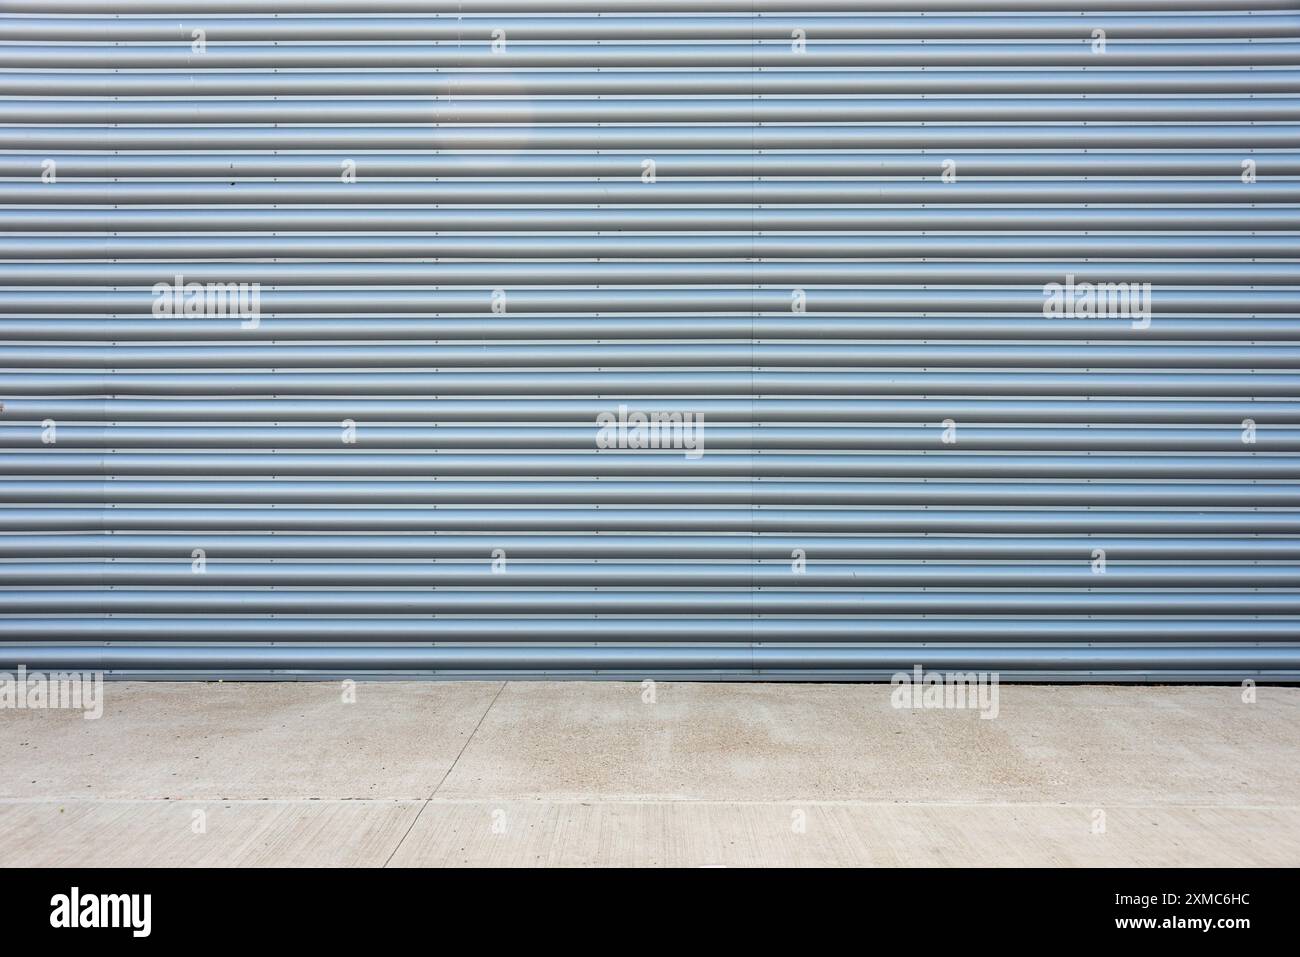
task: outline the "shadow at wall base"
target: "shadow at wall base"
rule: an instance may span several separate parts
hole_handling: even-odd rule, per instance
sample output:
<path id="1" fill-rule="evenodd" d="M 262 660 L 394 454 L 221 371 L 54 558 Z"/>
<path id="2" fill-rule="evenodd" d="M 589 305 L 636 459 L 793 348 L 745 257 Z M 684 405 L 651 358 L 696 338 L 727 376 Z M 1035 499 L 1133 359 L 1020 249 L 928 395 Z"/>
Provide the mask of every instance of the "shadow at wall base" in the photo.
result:
<path id="1" fill-rule="evenodd" d="M 1008 644 L 935 643 L 889 644 L 547 644 L 189 643 L 140 644 L 64 643 L 0 643 L 0 670 L 103 671 L 106 678 L 221 680 L 443 679 L 585 679 L 636 680 L 886 682 L 919 666 L 929 672 L 986 672 L 1005 682 L 1054 683 L 1300 683 L 1300 643 L 1216 643 Z"/>

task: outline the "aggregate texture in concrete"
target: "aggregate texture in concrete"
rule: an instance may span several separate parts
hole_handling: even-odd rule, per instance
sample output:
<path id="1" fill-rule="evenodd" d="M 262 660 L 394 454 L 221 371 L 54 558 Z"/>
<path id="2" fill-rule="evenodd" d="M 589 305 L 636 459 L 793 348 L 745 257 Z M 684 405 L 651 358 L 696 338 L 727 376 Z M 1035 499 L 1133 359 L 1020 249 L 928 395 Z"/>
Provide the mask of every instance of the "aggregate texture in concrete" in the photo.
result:
<path id="1" fill-rule="evenodd" d="M 112 682 L 105 685 L 104 717 L 89 721 L 73 710 L 0 710 L 0 866 L 910 866 L 1300 866 L 1300 688 L 1259 687 L 1250 702 L 1234 687 L 1002 686 L 996 719 L 968 710 L 894 708 L 888 685 L 559 682 L 361 682 L 352 702 L 337 682 L 235 683 Z"/>

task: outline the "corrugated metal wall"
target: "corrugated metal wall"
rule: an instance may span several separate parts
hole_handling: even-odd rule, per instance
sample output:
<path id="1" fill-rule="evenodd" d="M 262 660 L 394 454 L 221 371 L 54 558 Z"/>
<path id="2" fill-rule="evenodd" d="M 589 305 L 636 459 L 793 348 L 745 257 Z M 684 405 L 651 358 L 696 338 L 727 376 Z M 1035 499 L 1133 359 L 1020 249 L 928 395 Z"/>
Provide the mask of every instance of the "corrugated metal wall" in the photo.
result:
<path id="1" fill-rule="evenodd" d="M 1010 0 L 549 0 L 278 0 L 7 0 L 0 4 L 0 575 L 0 664 L 176 673 L 570 673 L 875 678 L 913 667 L 998 669 L 1004 678 L 1300 679 L 1300 71 L 1300 16 L 1287 0 Z M 600 448 L 597 417 L 620 409 L 696 416 L 668 438 L 704 448 Z M 245 305 L 244 315 L 158 314 L 169 284 L 221 284 L 201 306 Z M 1151 299 L 1080 315 L 1088 282 Z"/>

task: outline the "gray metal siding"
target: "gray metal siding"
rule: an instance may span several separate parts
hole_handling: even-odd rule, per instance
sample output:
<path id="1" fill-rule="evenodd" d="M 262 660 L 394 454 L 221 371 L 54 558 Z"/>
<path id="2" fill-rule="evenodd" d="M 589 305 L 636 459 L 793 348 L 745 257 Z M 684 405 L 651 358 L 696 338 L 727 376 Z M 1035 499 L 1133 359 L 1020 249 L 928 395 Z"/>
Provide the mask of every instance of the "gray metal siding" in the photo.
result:
<path id="1" fill-rule="evenodd" d="M 1286 0 L 1002 0 L 170 0 L 0 0 L 0 668 L 98 668 L 138 675 L 513 674 L 868 679 L 921 667 L 996 670 L 1007 680 L 1300 680 L 1300 12 Z M 597 417 L 619 409 L 702 415 L 704 449 L 597 448 Z M 258 284 L 259 319 L 155 314 L 158 283 Z M 1048 283 L 1149 286 L 1151 317 L 1049 314 Z"/>

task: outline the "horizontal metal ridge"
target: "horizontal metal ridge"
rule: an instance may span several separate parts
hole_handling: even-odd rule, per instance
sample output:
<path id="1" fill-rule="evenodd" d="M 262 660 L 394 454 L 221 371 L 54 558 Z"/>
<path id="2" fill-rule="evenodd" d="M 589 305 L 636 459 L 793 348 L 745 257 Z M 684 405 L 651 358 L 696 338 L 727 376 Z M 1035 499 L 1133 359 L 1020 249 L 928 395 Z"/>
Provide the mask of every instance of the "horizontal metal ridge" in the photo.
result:
<path id="1" fill-rule="evenodd" d="M 964 176 L 998 177 L 1043 176 L 1151 176 L 1164 180 L 1171 176 L 1240 176 L 1244 159 L 1255 160 L 1258 174 L 1267 177 L 1300 175 L 1300 151 L 1246 148 L 1169 153 L 1156 151 L 959 152 L 954 155 L 932 151 L 877 153 L 849 150 L 829 152 L 786 150 L 758 154 L 731 150 L 655 150 L 656 177 L 791 177 L 938 176 L 949 159 Z M 641 177 L 645 151 L 602 152 L 598 154 L 551 153 L 523 156 L 502 152 L 464 151 L 358 153 L 353 158 L 359 175 L 367 178 L 604 177 Z M 338 182 L 343 163 L 336 153 L 254 153 L 213 155 L 180 153 L 68 154 L 58 156 L 58 170 L 62 177 L 146 179 L 208 177 L 229 183 L 230 179 L 312 177 Z M 36 153 L 0 152 L 0 176 L 21 179 L 39 171 L 47 157 Z"/>
<path id="2" fill-rule="evenodd" d="M 652 617 L 631 616 L 543 617 L 522 618 L 505 616 L 429 618 L 289 615 L 270 619 L 235 616 L 179 616 L 129 617 L 111 616 L 0 616 L 0 632 L 24 635 L 23 641 L 94 641 L 93 651 L 121 641 L 148 641 L 158 649 L 208 641 L 235 643 L 270 639 L 297 643 L 346 642 L 359 650 L 375 642 L 460 642 L 546 643 L 592 641 L 622 644 L 639 641 L 692 642 L 706 632 L 714 642 L 797 642 L 810 647 L 819 642 L 888 642 L 989 643 L 1009 648 L 1037 642 L 1094 641 L 1115 645 L 1130 643 L 1150 650 L 1210 641 L 1224 646 L 1250 648 L 1259 642 L 1293 645 L 1300 618 L 1235 616 L 1192 617 L 1180 616 L 1059 618 L 955 617 L 855 617 L 791 618 L 768 616 Z M 0 663 L 6 646 L 0 643 Z"/>
<path id="3" fill-rule="evenodd" d="M 1300 586 L 1300 564 L 1138 564 L 1109 560 L 1105 574 L 1093 572 L 1086 552 L 1071 563 L 937 563 L 928 561 L 897 564 L 814 561 L 796 573 L 789 561 L 713 563 L 678 559 L 659 563 L 618 561 L 562 562 L 514 561 L 496 568 L 489 552 L 476 562 L 358 562 L 354 561 L 268 562 L 207 561 L 197 574 L 187 552 L 179 548 L 174 561 L 8 562 L 0 564 L 6 589 L 10 586 L 41 586 L 32 594 L 38 602 L 52 586 L 184 586 L 188 588 L 365 586 L 370 587 L 542 587 L 589 588 L 737 587 L 795 589 L 821 588 L 858 589 L 909 587 L 973 587 L 1030 589 L 1071 587 L 1104 590 L 1130 588 L 1294 588 Z M 12 593 L 0 588 L 0 606 Z M 52 608 L 71 610 L 56 600 Z"/>
<path id="4" fill-rule="evenodd" d="M 1267 180 L 1245 186 L 1238 177 L 1160 182 L 1119 179 L 1101 181 L 1069 180 L 1012 183 L 962 180 L 949 184 L 938 181 L 902 182 L 887 179 L 839 181 L 691 181 L 644 184 L 636 173 L 620 181 L 567 182 L 505 181 L 416 181 L 344 184 L 312 182 L 245 182 L 213 188 L 203 182 L 69 182 L 46 186 L 34 175 L 21 182 L 0 182 L 0 203 L 72 205 L 117 204 L 293 204 L 336 205 L 384 203 L 475 205 L 612 203 L 617 204 L 777 203 L 782 204 L 827 203 L 909 204 L 914 203 L 1300 203 L 1300 178 Z M 1285 134 L 1300 145 L 1300 126 Z"/>
<path id="5" fill-rule="evenodd" d="M 604 344 L 567 343 L 551 345 L 332 345 L 260 344 L 177 346 L 130 346 L 8 345 L 2 361 L 10 368 L 77 369 L 112 367 L 127 369 L 362 367 L 368 368 L 619 367 L 674 366 L 678 367 L 793 366 L 817 368 L 876 367 L 1032 368 L 1036 367 L 1262 369 L 1292 369 L 1300 367 L 1300 346 L 1274 345 L 1107 344 L 1103 345 L 903 344 L 676 343 Z"/>
<path id="6" fill-rule="evenodd" d="M 98 641 L 94 648 L 113 648 L 113 641 L 150 641 L 156 649 L 185 648 L 189 642 L 224 641 L 226 648 L 240 648 L 234 642 L 272 639 L 295 642 L 350 641 L 357 651 L 384 641 L 461 642 L 689 641 L 706 632 L 712 641 L 761 642 L 792 641 L 808 647 L 820 642 L 936 641 L 945 644 L 996 642 L 1000 646 L 1030 645 L 1040 641 L 1098 641 L 1114 644 L 1129 642 L 1151 649 L 1209 641 L 1236 648 L 1257 648 L 1259 642 L 1296 642 L 1300 619 L 1275 616 L 1268 618 L 1070 618 L 845 618 L 793 619 L 770 616 L 711 616 L 707 618 L 651 618 L 592 616 L 585 618 L 509 618 L 500 615 L 481 618 L 425 618 L 334 616 L 288 616 L 272 619 L 237 616 L 155 616 L 134 619 L 115 615 L 111 618 L 58 618 L 35 616 L 5 620 L 16 641 Z M 183 630 L 187 644 L 174 642 Z"/>
<path id="7" fill-rule="evenodd" d="M 597 670 L 628 677 L 665 673 L 707 676 L 719 672 L 813 676 L 838 673 L 856 680 L 889 680 L 890 672 L 910 672 L 916 666 L 935 671 L 996 670 L 1001 677 L 1026 679 L 1089 675 L 1104 680 L 1240 681 L 1244 678 L 1293 681 L 1300 675 L 1300 646 L 1247 646 L 1098 647 L 1061 645 L 1020 647 L 965 645 L 918 648 L 912 645 L 753 647 L 747 645 L 564 647 L 503 646 L 499 647 L 287 646 L 124 645 L 120 646 L 0 645 L 0 666 L 14 668 L 21 663 L 36 669 L 90 668 L 155 671 L 180 670 L 200 675 L 206 670 L 245 671 L 270 668 L 328 672 L 425 671 L 460 673 L 588 674 Z"/>
<path id="8" fill-rule="evenodd" d="M 793 0 L 129 0 L 132 14 L 186 14 L 370 14 L 457 15 L 495 13 L 599 13 L 603 15 L 626 13 L 790 13 Z M 929 12 L 1056 11 L 1078 12 L 1078 0 L 815 0 L 812 11 L 857 13 L 878 12 Z M 1291 9 L 1290 0 L 1088 0 L 1089 10 L 1175 11 Z M 42 14 L 121 14 L 122 0 L 6 0 L 5 9 L 11 13 Z"/>
<path id="9" fill-rule="evenodd" d="M 639 207 L 455 208 L 386 207 L 382 209 L 340 206 L 329 208 L 110 208 L 22 207 L 0 205 L 0 225 L 8 231 L 180 231 L 188 234 L 233 230 L 271 232 L 349 229 L 361 232 L 498 232 L 529 228 L 546 232 L 632 229 L 671 232 L 684 238 L 701 231 L 737 231 L 751 236 L 758 230 L 808 230 L 834 237 L 840 230 L 943 231 L 995 230 L 1023 232 L 1082 230 L 1158 231 L 1203 230 L 1250 232 L 1300 229 L 1300 208 L 1251 205 L 1251 194 L 1244 193 L 1239 204 L 1158 206 L 1136 201 L 1123 207 L 1086 207 L 1081 204 L 1046 207 L 946 205 L 932 208 L 861 206 L 744 207 L 707 205 L 684 207 Z"/>
<path id="10" fill-rule="evenodd" d="M 681 460 L 683 449 L 652 446 L 649 429 L 644 443 L 601 446 L 600 429 L 617 423 L 617 406 L 606 406 L 603 420 L 575 426 L 545 424 L 399 425 L 350 419 L 353 428 L 347 437 L 341 425 L 163 424 L 59 425 L 54 445 L 44 440 L 45 421 L 0 426 L 0 449 L 27 449 L 19 453 L 0 453 L 0 459 L 16 471 L 23 460 L 39 471 L 58 468 L 61 461 L 128 462 L 137 458 L 118 449 L 230 449 L 198 456 L 227 463 L 213 467 L 229 472 L 239 463 L 271 459 L 240 452 L 271 448 L 270 458 L 283 454 L 286 470 L 299 460 L 339 469 L 362 468 L 373 449 L 411 450 L 380 457 L 393 462 L 405 458 L 436 476 L 459 461 L 488 463 L 483 457 L 448 456 L 455 450 L 580 449 L 612 468 L 641 461 L 649 472 L 663 468 L 654 462 L 668 453 Z M 940 453 L 947 466 L 938 460 L 927 468 L 976 468 L 976 460 L 963 452 L 1148 451 L 1152 453 L 1217 452 L 1236 455 L 1190 459 L 1200 468 L 1277 468 L 1286 460 L 1257 454 L 1300 451 L 1300 429 L 1276 425 L 1256 430 L 1253 443 L 1244 444 L 1241 420 L 1214 427 L 1138 425 L 1100 426 L 945 425 L 951 414 L 923 423 L 876 426 L 824 425 L 715 425 L 697 411 L 681 427 L 699 425 L 701 454 L 681 467 L 701 471 L 728 467 L 713 454 L 721 450 L 737 450 L 772 460 L 746 466 L 758 469 L 780 469 L 799 461 L 828 468 L 835 461 L 862 463 L 861 468 L 921 467 L 916 456 L 891 456 L 883 453 L 899 450 Z M 988 458 L 1009 468 L 1060 465 L 1076 460 L 1048 456 L 1036 460 L 1022 455 Z M 771 455 L 782 450 L 831 450 L 853 454 L 852 458 Z M 1179 461 L 1163 456 L 1158 459 L 1128 459 L 1128 469 L 1172 467 Z M 67 451 L 80 448 L 112 448 L 114 452 L 91 456 Z M 560 460 L 529 455 L 539 468 L 557 467 Z M 297 449 L 331 450 L 328 455 L 305 460 Z M 1097 469 L 1120 463 L 1103 456 Z"/>
<path id="11" fill-rule="evenodd" d="M 957 121 L 981 122 L 1084 121 L 1254 122 L 1300 120 L 1300 99 L 1282 96 L 1238 97 L 1128 97 L 1085 95 L 1070 97 L 935 97 L 919 98 L 851 97 L 823 97 L 650 98 L 458 98 L 445 100 L 423 97 L 404 99 L 244 99 L 184 101 L 162 100 L 0 98 L 0 123 L 50 125 L 95 124 L 196 124 L 321 123 L 344 124 L 617 123 L 849 123 Z"/>
<path id="12" fill-rule="evenodd" d="M 926 478 L 1155 479 L 1300 479 L 1300 457 L 1259 454 L 1206 456 L 1017 455 L 945 453 L 894 455 L 877 452 L 865 454 L 779 454 L 767 450 L 797 444 L 799 439 L 777 442 L 758 452 L 711 452 L 694 459 L 669 451 L 652 456 L 631 452 L 454 454 L 335 452 L 331 453 L 163 452 L 94 454 L 63 451 L 0 452 L 0 472 L 10 476 L 99 476 L 115 479 L 130 476 L 197 476 L 424 477 L 578 476 L 643 478 L 647 477 L 876 478 L 922 477 Z M 1300 440 L 1273 439 L 1262 448 L 1300 450 Z M 732 447 L 725 439 L 719 444 L 709 432 L 710 446 Z M 1221 450 L 1234 451 L 1226 439 L 1218 445 Z M 804 444 L 824 446 L 813 436 Z M 988 447 L 988 440 L 964 446 Z M 1240 427 L 1232 440 L 1240 443 Z M 1141 449 L 1136 440 L 1128 447 Z"/>
<path id="13" fill-rule="evenodd" d="M 309 395 L 332 396 L 539 396 L 612 395 L 608 409 L 627 397 L 700 395 L 883 396 L 943 395 L 1004 397 L 1113 396 L 1216 398 L 1227 397 L 1291 399 L 1300 394 L 1300 372 L 1086 372 L 1002 371 L 778 371 L 759 369 L 751 371 L 584 371 L 361 372 L 347 369 L 328 372 L 82 372 L 28 373 L 0 371 L 0 394 L 32 396 L 160 396 Z"/>
<path id="14" fill-rule="evenodd" d="M 237 318 L 140 318 L 117 316 L 77 319 L 52 316 L 0 317 L 0 340 L 15 342 L 114 342 L 221 343 L 315 342 L 325 346 L 358 339 L 377 344 L 397 340 L 435 343 L 523 341 L 540 345 L 563 339 L 614 342 L 628 340 L 789 340 L 802 344 L 848 340 L 992 340 L 1049 343 L 1065 340 L 1099 342 L 1279 342 L 1300 340 L 1300 318 L 1248 318 L 1241 315 L 1173 317 L 1162 310 L 1158 320 L 1149 325 L 1113 318 L 1064 320 L 1031 316 L 942 316 L 898 315 L 867 317 L 821 313 L 788 316 L 714 315 L 704 317 L 641 315 L 551 317 L 539 316 L 512 317 L 497 315 L 485 323 L 481 317 L 440 315 L 434 317 L 329 315 L 312 318 L 262 317 L 255 327 Z"/>
<path id="15" fill-rule="evenodd" d="M 526 260 L 651 258 L 672 260 L 788 258 L 813 259 L 1007 258 L 1045 260 L 1066 256 L 1112 259 L 1300 259 L 1300 233 L 1237 236 L 1217 234 L 1023 235 L 978 234 L 918 235 L 889 233 L 812 235 L 604 235 L 593 233 L 560 237 L 525 234 L 411 236 L 359 236 L 343 234 L 274 236 L 79 236 L 11 235 L 0 238 L 0 259 L 34 263 L 43 260 L 196 259 L 201 270 L 215 269 L 211 260 L 282 259 L 296 258 L 332 260 L 330 268 L 357 270 L 356 261 L 372 259 L 487 259 Z M 267 267 L 242 261 L 226 269 L 255 272 Z"/>
<path id="16" fill-rule="evenodd" d="M 508 288 L 468 282 L 445 288 L 413 279 L 404 287 L 386 286 L 345 288 L 258 287 L 261 314 L 483 314 L 617 313 L 775 313 L 792 316 L 796 290 L 804 290 L 805 314 L 852 312 L 1022 313 L 1043 316 L 1046 297 L 1044 287 L 1053 282 L 1131 283 L 1129 297 L 1145 296 L 1140 266 L 1120 277 L 1104 263 L 1042 263 L 1018 265 L 1003 271 L 1004 282 L 1019 281 L 1012 286 L 963 283 L 963 264 L 927 264 L 910 275 L 928 275 L 929 282 L 899 285 L 884 268 L 877 277 L 879 285 L 862 286 L 819 284 L 800 285 L 797 266 L 780 276 L 787 281 L 758 286 L 662 283 L 650 287 L 603 283 L 594 272 L 587 288 L 576 282 Z M 178 269 L 129 289 L 70 289 L 48 283 L 38 287 L 0 287 L 0 315 L 118 314 L 151 315 L 156 303 L 177 302 L 177 295 L 156 286 L 173 283 L 186 269 Z M 1261 277 L 1271 265 L 1279 266 L 1274 282 L 1255 289 L 1245 276 L 1230 289 L 1198 287 L 1196 273 L 1184 273 L 1179 284 L 1151 288 L 1151 312 L 1191 315 L 1296 314 L 1298 297 L 1287 273 L 1295 264 L 1259 264 Z M 207 281 L 238 284 L 239 277 Z M 615 267 L 604 274 L 609 280 L 620 274 Z M 1063 272 L 1062 268 L 1080 268 L 1080 273 Z M 1132 323 L 1133 316 L 1111 316 Z M 644 275 L 641 281 L 650 283 L 656 276 Z"/>
<path id="17" fill-rule="evenodd" d="M 364 507 L 223 506 L 192 504 L 176 507 L 156 502 L 141 508 L 106 503 L 92 506 L 22 504 L 16 507 L 0 505 L 0 531 L 47 532 L 107 530 L 119 531 L 244 530 L 311 532 L 461 532 L 517 534 L 527 532 L 697 532 L 704 528 L 717 533 L 1002 534 L 1086 534 L 1297 535 L 1300 531 L 1300 511 L 1270 508 L 1208 509 L 1147 505 L 1137 508 L 1056 506 L 1036 509 L 1027 504 L 1004 507 L 787 508 L 763 505 L 690 508 L 581 506 L 563 507 L 372 506 Z"/>
<path id="18" fill-rule="evenodd" d="M 664 69 L 562 69 L 493 71 L 441 70 L 302 70 L 291 73 L 249 70 L 223 73 L 213 71 L 125 73 L 39 71 L 0 73 L 0 96 L 170 96 L 183 89 L 186 97 L 264 95 L 289 96 L 337 95 L 341 96 L 604 95 L 898 94 L 909 93 L 987 94 L 1142 93 L 1178 94 L 1233 93 L 1259 94 L 1300 92 L 1300 72 L 1280 67 L 1265 69 L 1224 69 L 1099 70 L 1078 66 L 1051 69 L 979 70 L 820 69 L 803 71 L 794 65 L 755 72 L 739 69 L 712 69 L 681 76 Z"/>
<path id="19" fill-rule="evenodd" d="M 1063 18 L 1057 37 L 1006 40 L 994 38 L 922 38 L 869 42 L 812 39 L 804 54 L 794 53 L 789 32 L 781 39 L 754 41 L 658 41 L 642 42 L 538 41 L 507 44 L 508 53 L 494 53 L 488 41 L 463 45 L 453 41 L 340 43 L 219 43 L 195 57 L 188 37 L 173 44 L 127 46 L 85 43 L 15 43 L 0 45 L 0 69 L 32 68 L 210 70 L 226 69 L 375 68 L 469 69 L 562 67 L 725 68 L 818 67 L 860 68 L 916 66 L 1014 67 L 1099 66 L 1099 55 L 1088 45 L 1092 28 L 1085 19 Z M 1300 63 L 1300 44 L 1284 38 L 1295 36 L 1295 16 L 1263 16 L 1259 20 L 1277 19 L 1278 38 L 1255 44 L 1252 37 L 1206 39 L 1120 38 L 1106 49 L 1105 66 L 1293 66 Z"/>
<path id="20" fill-rule="evenodd" d="M 154 126 L 132 125 L 64 126 L 34 125 L 0 126 L 0 141 L 15 150 L 83 150 L 174 151 L 376 149 L 503 150 L 674 150 L 689 149 L 738 150 L 983 150 L 1006 149 L 1048 150 L 1066 147 L 1085 149 L 1237 149 L 1249 156 L 1254 150 L 1300 148 L 1300 131 L 1290 123 L 1106 123 L 1081 119 L 1075 122 L 991 123 L 829 124 L 700 125 L 687 123 L 558 125 L 506 124 L 451 125 L 439 124 L 320 126 L 290 125 Z M 1295 63 L 1300 64 L 1300 44 L 1296 44 Z M 704 195 L 699 203 L 717 202 Z M 1183 202 L 1205 202 L 1192 197 Z"/>
<path id="21" fill-rule="evenodd" d="M 62 41 L 190 41 L 192 29 L 203 28 L 210 42 L 243 41 L 453 41 L 466 44 L 490 44 L 497 30 L 516 41 L 581 40 L 789 40 L 795 30 L 805 30 L 809 40 L 900 39 L 1015 39 L 1087 37 L 1090 29 L 1103 29 L 1113 39 L 1241 38 L 1290 37 L 1300 35 L 1300 17 L 1288 14 L 1261 13 L 1252 15 L 1179 13 L 1175 15 L 1122 13 L 1092 14 L 1083 24 L 1076 15 L 1032 14 L 1000 15 L 836 15 L 819 12 L 757 16 L 691 14 L 670 17 L 627 14 L 594 17 L 551 14 L 530 17 L 513 15 L 437 17 L 336 17 L 306 16 L 281 19 L 206 16 L 187 21 L 139 16 L 126 19 L 55 17 L 0 17 L 0 42 Z"/>
<path id="22" fill-rule="evenodd" d="M 237 504 L 400 505 L 645 505 L 974 506 L 1058 505 L 1133 507 L 1300 507 L 1300 485 L 1246 481 L 1212 483 L 1068 482 L 945 482 L 717 480 L 703 481 L 684 479 L 594 481 L 388 480 L 147 480 L 131 478 L 94 481 L 71 479 L 0 479 L 0 503 Z"/>
<path id="23" fill-rule="evenodd" d="M 550 586 L 533 590 L 510 588 L 498 577 L 498 587 L 455 590 L 436 588 L 365 590 L 331 586 L 316 588 L 183 588 L 74 590 L 61 588 L 0 589 L 0 614 L 151 613 L 324 614 L 460 614 L 539 615 L 620 614 L 639 615 L 774 614 L 812 616 L 885 614 L 1012 615 L 1209 615 L 1300 615 L 1300 595 L 1294 590 L 1152 591 L 1077 589 L 1068 591 L 1010 590 L 937 591 L 930 589 L 902 590 L 889 584 L 878 590 L 782 590 L 744 587 L 728 590 L 662 589 L 610 590 L 587 587 L 563 590 Z"/>
<path id="24" fill-rule="evenodd" d="M 813 560 L 1013 560 L 1041 559 L 1091 561 L 1093 550 L 1102 547 L 1118 560 L 1276 561 L 1300 559 L 1300 541 L 1289 537 L 1242 537 L 1172 534 L 1162 537 L 1029 535 L 982 536 L 946 535 L 895 537 L 878 535 L 680 534 L 425 534 L 401 531 L 391 534 L 289 534 L 266 532 L 230 534 L 203 530 L 200 539 L 206 556 L 220 562 L 230 558 L 371 559 L 490 559 L 494 549 L 502 549 L 510 559 L 699 559 L 792 560 L 797 548 Z M 0 559 L 67 558 L 164 558 L 190 562 L 197 532 L 179 527 L 165 534 L 105 533 L 86 534 L 70 533 L 46 534 L 0 533 Z"/>
<path id="25" fill-rule="evenodd" d="M 320 431 L 320 438 L 338 439 L 337 424 L 346 418 L 366 423 L 382 437 L 396 423 L 530 422 L 551 425 L 576 422 L 588 426 L 611 407 L 608 399 L 500 398 L 385 399 L 368 396 L 293 398 L 136 398 L 115 396 L 89 399 L 49 397 L 6 398 L 0 407 L 7 423 L 18 428 L 0 428 L 6 447 L 26 444 L 25 427 L 38 426 L 46 417 L 64 421 L 60 434 L 64 448 L 103 438 L 107 446 L 131 446 L 173 433 L 157 430 L 165 423 L 192 421 L 219 430 L 224 419 L 233 423 L 278 422 L 275 442 L 291 447 L 298 433 L 290 423 L 331 422 L 330 432 Z M 698 414 L 710 422 L 794 423 L 939 422 L 948 416 L 965 423 L 1043 423 L 1229 425 L 1239 426 L 1245 417 L 1269 425 L 1300 425 L 1300 401 L 1180 399 L 1085 399 L 850 398 L 709 398 L 659 397 L 654 408 L 662 414 Z M 118 426 L 119 422 L 154 422 L 148 433 L 133 433 Z M 256 442 L 264 433 L 244 423 L 240 434 Z M 77 423 L 113 422 L 96 430 L 79 428 Z M 1272 431 L 1263 433 L 1266 448 Z"/>
<path id="26" fill-rule="evenodd" d="M 684 285 L 735 286 L 746 282 L 765 285 L 991 285 L 1042 284 L 1046 281 L 1139 284 L 1166 286 L 1300 285 L 1300 262 L 1187 261 L 1175 262 L 1065 260 L 1032 262 L 964 261 L 923 261 L 826 261 L 690 262 L 672 261 L 404 262 L 244 263 L 234 268 L 226 263 L 195 262 L 180 269 L 168 262 L 82 263 L 42 262 L 0 262 L 0 280 L 6 287 L 147 286 L 154 297 L 159 295 L 158 283 L 175 284 L 178 271 L 183 273 L 184 283 L 235 283 L 283 286 L 419 286 L 468 285 L 506 288 L 543 285 Z M 190 293 L 177 288 L 165 314 L 179 312 L 174 303 Z M 1151 297 L 1151 308 L 1159 308 L 1160 296 Z M 1038 291 L 1041 309 L 1044 292 Z"/>

